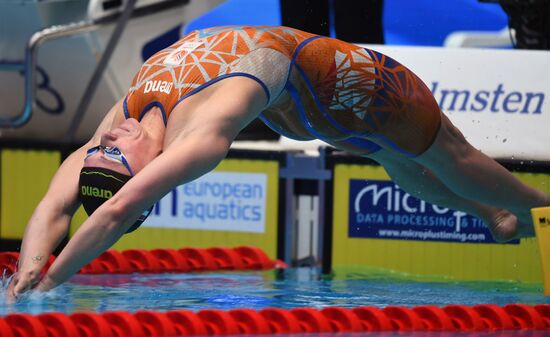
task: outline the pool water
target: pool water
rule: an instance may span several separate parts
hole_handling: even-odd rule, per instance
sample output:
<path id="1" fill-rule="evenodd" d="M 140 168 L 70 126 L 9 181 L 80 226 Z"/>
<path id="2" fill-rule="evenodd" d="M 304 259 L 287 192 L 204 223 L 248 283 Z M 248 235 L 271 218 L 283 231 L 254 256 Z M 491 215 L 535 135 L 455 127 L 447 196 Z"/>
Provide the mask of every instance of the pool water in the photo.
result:
<path id="1" fill-rule="evenodd" d="M 333 276 L 321 275 L 317 268 L 292 268 L 283 270 L 256 272 L 229 272 L 174 274 L 76 275 L 67 283 L 46 294 L 34 293 L 27 295 L 15 304 L 7 304 L 5 300 L 5 279 L 0 295 L 0 315 L 18 312 L 37 314 L 51 311 L 69 313 L 84 311 L 100 312 L 118 310 L 130 311 L 145 310 L 165 311 L 178 309 L 199 310 L 212 308 L 226 310 L 237 308 L 247 308 L 260 309 L 268 307 L 290 308 L 301 307 L 321 308 L 331 306 L 347 307 L 370 306 L 384 307 L 391 305 L 405 306 L 432 305 L 442 306 L 451 304 L 475 305 L 488 303 L 502 305 L 513 303 L 534 304 L 550 304 L 550 298 L 542 296 L 542 285 L 526 285 L 509 282 L 470 282 L 414 281 L 391 273 L 375 272 L 339 271 Z"/>

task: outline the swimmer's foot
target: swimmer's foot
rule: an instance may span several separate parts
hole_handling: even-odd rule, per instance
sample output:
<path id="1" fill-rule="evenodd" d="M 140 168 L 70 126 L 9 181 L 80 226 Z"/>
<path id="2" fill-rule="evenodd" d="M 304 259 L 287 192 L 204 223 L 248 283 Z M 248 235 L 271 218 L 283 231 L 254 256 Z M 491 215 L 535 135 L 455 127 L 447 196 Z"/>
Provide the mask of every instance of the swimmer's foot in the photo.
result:
<path id="1" fill-rule="evenodd" d="M 496 213 L 488 223 L 488 226 L 492 234 L 494 239 L 498 242 L 504 242 L 509 241 L 523 235 L 520 235 L 520 229 L 519 231 L 520 224 L 517 217 L 509 211 L 505 210 L 501 210 Z"/>

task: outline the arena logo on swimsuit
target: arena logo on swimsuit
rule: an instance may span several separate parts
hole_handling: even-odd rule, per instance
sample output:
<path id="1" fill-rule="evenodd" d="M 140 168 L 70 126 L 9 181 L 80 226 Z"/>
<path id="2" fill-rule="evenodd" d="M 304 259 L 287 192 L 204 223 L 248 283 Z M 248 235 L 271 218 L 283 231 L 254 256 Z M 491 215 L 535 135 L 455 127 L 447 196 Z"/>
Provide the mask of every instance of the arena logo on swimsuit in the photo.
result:
<path id="1" fill-rule="evenodd" d="M 112 191 L 106 189 L 102 189 L 95 187 L 87 186 L 83 186 L 82 185 L 81 190 L 83 196 L 91 196 L 100 198 L 109 199 L 111 198 L 113 194 Z"/>
<path id="2" fill-rule="evenodd" d="M 156 80 L 150 80 L 146 82 L 144 89 L 144 93 L 155 92 L 162 92 L 168 94 L 170 93 L 173 86 L 172 82 Z"/>

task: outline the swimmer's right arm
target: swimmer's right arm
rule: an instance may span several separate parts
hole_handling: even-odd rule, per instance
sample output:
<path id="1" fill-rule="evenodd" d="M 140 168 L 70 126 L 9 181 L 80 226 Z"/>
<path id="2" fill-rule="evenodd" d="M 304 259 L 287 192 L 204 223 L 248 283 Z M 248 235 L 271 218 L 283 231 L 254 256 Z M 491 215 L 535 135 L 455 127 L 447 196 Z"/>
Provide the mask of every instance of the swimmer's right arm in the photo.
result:
<path id="1" fill-rule="evenodd" d="M 18 263 L 18 270 L 10 287 L 14 297 L 34 287 L 40 280 L 40 273 L 53 251 L 67 234 L 72 216 L 79 205 L 77 197 L 78 181 L 78 172 L 82 166 L 86 150 L 84 146 L 71 154 L 62 164 L 54 176 L 46 194 L 34 211 L 26 227 Z"/>
<path id="2" fill-rule="evenodd" d="M 72 217 L 80 205 L 78 198 L 78 189 L 79 173 L 83 165 L 87 149 L 98 144 L 101 134 L 110 128 L 120 110 L 121 100 L 108 112 L 92 138 L 83 146 L 71 154 L 62 164 L 51 181 L 47 192 L 34 211 L 26 227 L 22 243 L 17 272 L 8 289 L 9 296 L 14 298 L 37 285 L 41 277 L 41 272 L 52 253 L 63 239 L 67 235 Z"/>

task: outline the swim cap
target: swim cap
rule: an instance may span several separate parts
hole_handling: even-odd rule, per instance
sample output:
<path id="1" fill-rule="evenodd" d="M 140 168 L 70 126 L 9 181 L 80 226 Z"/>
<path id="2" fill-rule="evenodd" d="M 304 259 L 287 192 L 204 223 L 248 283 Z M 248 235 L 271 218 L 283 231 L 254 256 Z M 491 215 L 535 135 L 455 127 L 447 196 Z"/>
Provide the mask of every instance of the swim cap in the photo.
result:
<path id="1" fill-rule="evenodd" d="M 130 180 L 131 176 L 119 173 L 115 171 L 99 167 L 83 167 L 80 172 L 79 185 L 79 198 L 87 214 L 90 215 L 106 201 L 112 197 L 116 192 L 122 188 L 126 182 Z M 137 229 L 145 220 L 152 211 L 152 207 L 142 213 L 142 214 L 137 221 L 130 227 L 126 233 L 129 233 Z"/>

